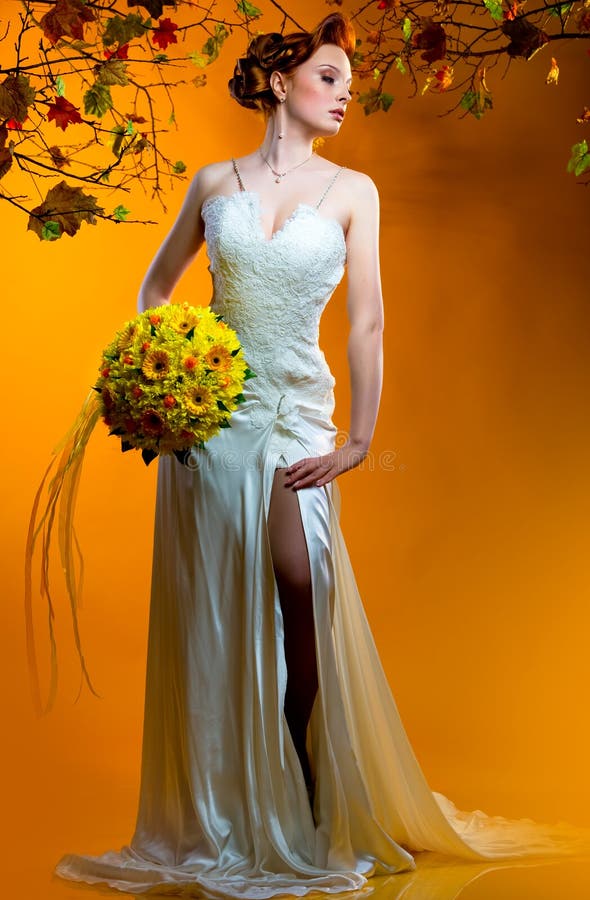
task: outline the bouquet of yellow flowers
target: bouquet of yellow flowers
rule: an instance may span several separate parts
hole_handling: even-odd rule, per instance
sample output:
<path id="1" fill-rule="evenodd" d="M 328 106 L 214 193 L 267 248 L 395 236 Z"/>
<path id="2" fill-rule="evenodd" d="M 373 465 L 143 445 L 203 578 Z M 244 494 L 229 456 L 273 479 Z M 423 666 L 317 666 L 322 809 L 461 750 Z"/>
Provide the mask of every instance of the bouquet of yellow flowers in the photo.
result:
<path id="1" fill-rule="evenodd" d="M 101 415 L 111 434 L 121 436 L 121 450 L 140 449 L 146 466 L 160 453 L 173 453 L 183 463 L 191 446 L 202 446 L 222 428 L 230 426 L 230 415 L 244 399 L 241 389 L 243 381 L 255 375 L 246 364 L 236 332 L 208 307 L 195 308 L 185 304 L 166 305 L 146 310 L 121 330 L 104 352 L 98 381 L 94 387 L 101 397 Z"/>
<path id="2" fill-rule="evenodd" d="M 74 423 L 55 450 L 36 494 L 30 519 L 25 556 L 25 607 L 27 652 L 35 705 L 39 713 L 50 710 L 54 700 L 57 686 L 56 647 L 53 626 L 54 609 L 49 586 L 49 558 L 52 532 L 56 520 L 59 527 L 59 551 L 72 613 L 74 636 L 84 678 L 95 695 L 82 652 L 77 616 L 82 588 L 83 562 L 73 524 L 80 476 L 87 443 L 98 420 L 102 417 L 112 434 L 121 437 L 121 450 L 139 449 L 147 466 L 158 454 L 174 454 L 181 463 L 186 463 L 191 446 L 201 447 L 222 428 L 230 427 L 231 414 L 245 398 L 241 392 L 244 380 L 256 375 L 247 366 L 236 332 L 208 307 L 193 307 L 185 303 L 164 305 L 146 310 L 123 326 L 103 353 L 97 381 L 90 391 Z M 34 637 L 32 606 L 32 566 L 35 542 L 42 531 L 41 594 L 47 598 L 49 609 L 49 631 L 51 650 L 51 681 L 46 709 L 42 710 Z M 59 455 L 59 464 L 48 486 L 44 509 L 39 511 L 44 484 Z M 74 548 L 78 556 L 78 574 L 76 570 Z"/>

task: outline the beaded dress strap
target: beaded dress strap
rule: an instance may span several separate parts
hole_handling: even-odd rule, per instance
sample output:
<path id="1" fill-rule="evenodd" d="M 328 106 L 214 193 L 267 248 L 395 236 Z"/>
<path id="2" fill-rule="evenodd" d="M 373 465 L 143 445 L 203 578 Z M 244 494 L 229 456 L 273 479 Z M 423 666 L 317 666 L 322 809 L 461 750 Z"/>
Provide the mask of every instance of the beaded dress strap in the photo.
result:
<path id="1" fill-rule="evenodd" d="M 241 178 L 235 159 L 232 157 L 231 159 L 232 163 L 240 188 L 241 192 L 246 190 Z"/>
<path id="2" fill-rule="evenodd" d="M 338 169 L 328 185 L 325 190 L 320 199 L 316 205 L 316 208 L 319 208 L 320 204 L 321 204 L 340 173 L 345 167 L 341 165 Z"/>

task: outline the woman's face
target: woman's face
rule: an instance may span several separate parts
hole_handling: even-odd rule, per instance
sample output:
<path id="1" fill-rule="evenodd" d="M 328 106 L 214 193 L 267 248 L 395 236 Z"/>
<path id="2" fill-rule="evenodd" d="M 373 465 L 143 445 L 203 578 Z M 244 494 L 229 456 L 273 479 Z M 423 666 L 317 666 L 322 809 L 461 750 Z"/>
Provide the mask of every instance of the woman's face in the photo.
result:
<path id="1" fill-rule="evenodd" d="M 310 58 L 300 65 L 287 80 L 286 100 L 283 106 L 289 118 L 308 128 L 315 135 L 332 135 L 338 132 L 346 106 L 350 99 L 351 68 L 349 60 L 343 49 L 334 44 L 322 44 Z M 334 114 L 334 110 L 341 110 L 341 115 Z"/>

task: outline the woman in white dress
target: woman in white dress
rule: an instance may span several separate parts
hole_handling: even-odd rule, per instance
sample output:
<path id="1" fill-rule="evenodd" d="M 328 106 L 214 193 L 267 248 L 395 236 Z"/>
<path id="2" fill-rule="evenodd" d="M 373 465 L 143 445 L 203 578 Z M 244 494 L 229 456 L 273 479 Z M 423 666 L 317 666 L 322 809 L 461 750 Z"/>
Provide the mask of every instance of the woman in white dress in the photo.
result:
<path id="1" fill-rule="evenodd" d="M 332 164 L 312 151 L 314 138 L 337 135 L 349 102 L 355 37 L 350 21 L 335 12 L 309 33 L 257 35 L 237 64 L 228 88 L 237 102 L 265 113 L 266 130 L 260 147 L 245 157 L 205 165 L 193 178 L 179 216 L 145 276 L 139 296 L 139 310 L 169 302 L 176 282 L 206 241 L 213 284 L 212 307 L 237 331 L 254 378 L 248 380 L 230 427 L 187 455 L 184 466 L 175 457 L 159 457 L 140 796 L 136 828 L 129 846 L 94 857 L 68 853 L 55 869 L 62 878 L 107 884 L 126 892 L 184 892 L 213 897 L 256 897 L 356 890 L 371 876 L 415 870 L 415 854 L 428 850 L 473 861 L 580 852 L 590 849 L 589 835 L 563 823 L 552 826 L 461 812 L 443 795 L 430 789 L 403 728 L 366 619 L 339 524 L 338 476 L 360 464 L 371 445 L 381 394 L 383 310 L 379 262 L 379 201 L 376 186 L 368 175 Z M 352 399 L 347 443 L 335 447 L 333 378 L 318 343 L 319 317 L 347 269 L 348 349 Z"/>

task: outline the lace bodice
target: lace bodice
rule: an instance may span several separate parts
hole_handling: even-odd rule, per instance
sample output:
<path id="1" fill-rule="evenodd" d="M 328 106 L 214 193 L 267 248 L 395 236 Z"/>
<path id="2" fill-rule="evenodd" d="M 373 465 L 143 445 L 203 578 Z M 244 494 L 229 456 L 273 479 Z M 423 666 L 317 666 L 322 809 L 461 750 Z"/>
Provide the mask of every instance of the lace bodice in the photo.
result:
<path id="1" fill-rule="evenodd" d="M 249 365 L 258 377 L 245 381 L 244 397 L 259 401 L 252 404 L 250 415 L 253 424 L 260 428 L 279 410 L 279 423 L 288 427 L 296 422 L 300 407 L 308 407 L 323 418 L 331 419 L 334 407 L 333 389 L 335 382 L 318 342 L 321 314 L 343 275 L 346 261 L 346 245 L 342 225 L 335 219 L 325 217 L 317 210 L 338 173 L 339 169 L 316 206 L 300 203 L 278 231 L 267 240 L 262 227 L 259 194 L 242 188 L 231 195 L 216 195 L 207 199 L 201 208 L 214 291 L 211 307 L 238 333 Z"/>

